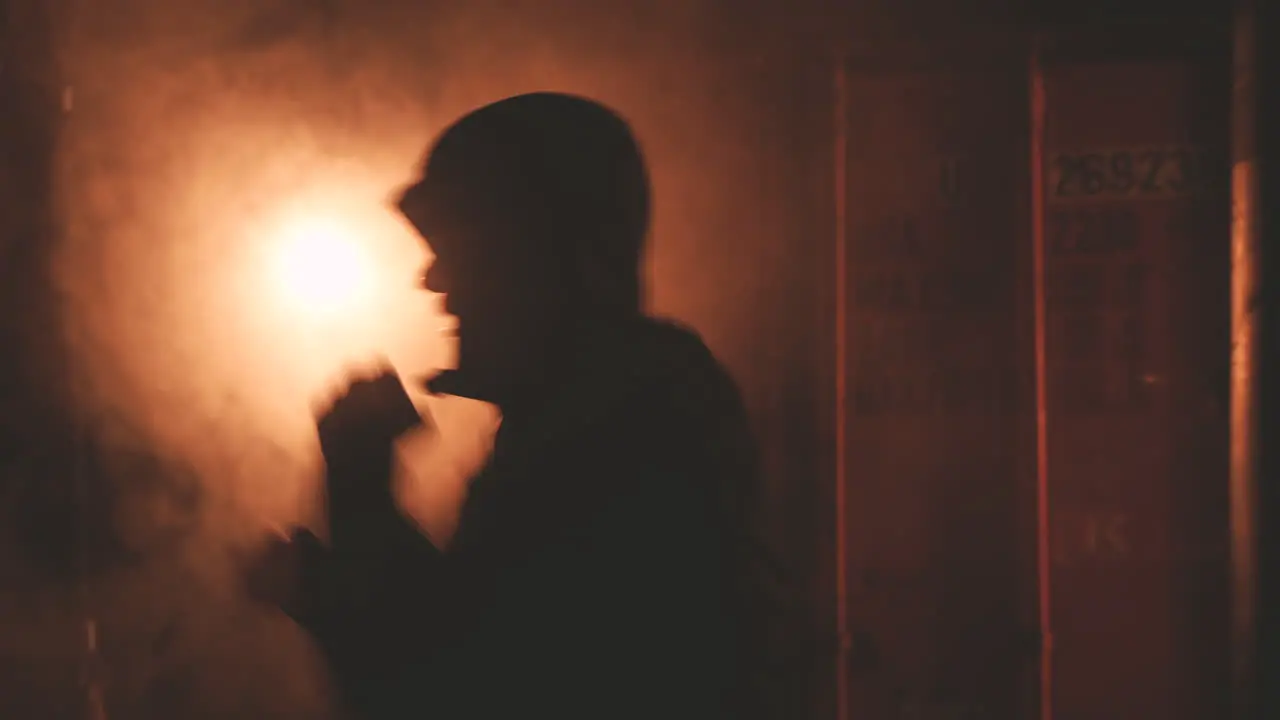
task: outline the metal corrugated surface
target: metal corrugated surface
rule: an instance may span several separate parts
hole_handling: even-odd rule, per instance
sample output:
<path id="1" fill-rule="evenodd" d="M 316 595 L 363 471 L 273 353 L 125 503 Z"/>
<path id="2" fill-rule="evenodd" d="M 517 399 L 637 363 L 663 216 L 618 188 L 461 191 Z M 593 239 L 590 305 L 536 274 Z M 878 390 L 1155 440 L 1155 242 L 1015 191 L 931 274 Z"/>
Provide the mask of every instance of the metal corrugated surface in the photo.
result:
<path id="1" fill-rule="evenodd" d="M 847 85 L 847 294 L 846 553 L 850 716 L 860 718 L 1018 718 L 1034 673 L 1034 566 L 1028 554 L 1034 544 L 1026 523 L 1027 476 L 1020 461 L 1020 335 L 1020 263 L 1029 227 L 1018 213 L 1027 175 L 1025 75 L 1016 57 L 1000 70 L 978 68 L 945 72 L 851 70 Z"/>
<path id="2" fill-rule="evenodd" d="M 969 63 L 882 51 L 854 55 L 847 67 L 845 123 L 846 383 L 843 446 L 843 576 L 834 583 L 846 615 L 849 718 L 1034 717 L 1039 664 L 1036 590 L 1041 569 L 1047 571 L 1052 639 L 1052 716 L 1061 720 L 1216 719 L 1226 711 L 1228 277 L 1227 60 L 1211 29 L 1147 25 L 1063 33 L 1046 45 L 1044 159 L 1045 345 L 1047 525 L 1037 525 L 1034 281 L 1030 156 L 1029 42 L 1007 41 L 969 55 Z M 1050 552 L 1045 567 L 1037 565 L 1037 533 L 1043 531 Z"/>
<path id="3" fill-rule="evenodd" d="M 1052 554 L 1055 718 L 1105 720 L 1217 718 L 1222 716 L 1227 546 L 1226 382 L 1229 223 L 1225 203 L 1225 83 L 1214 64 L 1167 58 L 1060 62 L 1046 68 L 1045 216 L 1049 475 Z"/>

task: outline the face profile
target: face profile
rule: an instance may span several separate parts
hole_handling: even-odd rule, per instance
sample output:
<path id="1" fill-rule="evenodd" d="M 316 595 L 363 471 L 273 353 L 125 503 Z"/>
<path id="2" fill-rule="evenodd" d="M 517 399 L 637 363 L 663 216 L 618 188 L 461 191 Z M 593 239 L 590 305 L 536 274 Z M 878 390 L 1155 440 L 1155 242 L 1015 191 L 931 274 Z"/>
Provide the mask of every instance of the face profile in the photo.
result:
<path id="1" fill-rule="evenodd" d="M 638 144 L 626 122 L 613 111 L 586 98 L 556 93 L 535 93 L 502 100 L 472 112 L 445 130 L 429 151 L 420 179 L 403 192 L 397 206 L 431 248 L 436 258 L 424 275 L 424 288 L 444 295 L 444 309 L 458 320 L 458 368 L 441 382 L 457 381 L 460 392 L 500 401 L 504 386 L 520 383 L 520 376 L 556 361 L 555 354 L 586 326 L 640 313 L 640 263 L 649 223 L 649 178 Z"/>

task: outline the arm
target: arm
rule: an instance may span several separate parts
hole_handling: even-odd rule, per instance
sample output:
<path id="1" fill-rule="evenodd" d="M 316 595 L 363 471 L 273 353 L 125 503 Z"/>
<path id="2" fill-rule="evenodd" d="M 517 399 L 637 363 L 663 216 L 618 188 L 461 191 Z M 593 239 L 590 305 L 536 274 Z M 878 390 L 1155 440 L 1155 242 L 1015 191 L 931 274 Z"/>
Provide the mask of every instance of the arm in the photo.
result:
<path id="1" fill-rule="evenodd" d="M 447 563 L 443 555 L 398 508 L 392 489 L 396 438 L 419 423 L 434 428 L 429 417 L 420 417 L 395 374 L 387 373 L 377 378 L 355 381 L 320 418 L 317 429 L 326 466 L 325 489 L 330 535 L 329 548 L 313 543 L 303 566 L 304 593 L 310 597 L 308 613 L 298 621 L 309 630 L 328 659 L 335 682 L 353 708 L 359 710 L 378 692 L 381 677 L 437 651 L 441 608 L 448 600 Z"/>
<path id="2" fill-rule="evenodd" d="M 391 447 L 364 459 L 336 458 L 328 464 L 326 476 L 332 542 L 328 548 L 312 542 L 309 562 L 304 562 L 304 592 L 311 600 L 308 617 L 294 617 L 310 631 L 329 663 L 334 680 L 348 704 L 360 714 L 367 714 L 372 701 L 386 694 L 382 679 L 402 668 L 419 665 L 438 651 L 441 619 L 451 590 L 446 558 L 398 508 L 390 488 L 394 453 Z"/>

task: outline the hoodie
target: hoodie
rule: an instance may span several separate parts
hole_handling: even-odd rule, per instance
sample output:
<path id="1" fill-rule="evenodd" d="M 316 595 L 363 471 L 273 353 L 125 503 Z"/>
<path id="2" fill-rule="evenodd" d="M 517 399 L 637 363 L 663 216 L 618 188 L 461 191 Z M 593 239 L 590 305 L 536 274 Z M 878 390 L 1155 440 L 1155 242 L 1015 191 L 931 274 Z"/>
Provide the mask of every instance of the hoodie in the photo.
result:
<path id="1" fill-rule="evenodd" d="M 499 718 L 522 714 L 570 719 L 639 718 L 743 718 L 752 714 L 752 666 L 758 653 L 760 545 L 752 540 L 752 499 L 757 481 L 755 450 L 740 396 L 731 379 L 696 334 L 670 323 L 648 320 L 615 328 L 582 353 L 549 400 L 529 411 L 504 417 L 488 463 L 472 482 L 450 547 L 437 549 L 403 517 L 391 518 L 374 562 L 349 563 L 342 572 L 312 570 L 312 585 L 325 599 L 305 622 L 329 658 L 339 689 L 358 716 L 366 718 Z"/>

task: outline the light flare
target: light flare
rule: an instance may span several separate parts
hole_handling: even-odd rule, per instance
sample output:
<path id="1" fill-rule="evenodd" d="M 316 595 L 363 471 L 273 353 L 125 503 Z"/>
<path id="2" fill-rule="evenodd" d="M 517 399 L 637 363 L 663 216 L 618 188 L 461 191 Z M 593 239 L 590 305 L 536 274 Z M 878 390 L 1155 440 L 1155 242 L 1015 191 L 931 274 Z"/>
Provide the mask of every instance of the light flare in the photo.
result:
<path id="1" fill-rule="evenodd" d="M 299 314 L 299 319 L 321 321 L 358 313 L 366 309 L 373 284 L 373 271 L 367 249 L 360 245 L 349 229 L 336 220 L 322 217 L 294 218 L 283 225 L 278 239 L 271 279 L 281 300 L 289 311 Z"/>

